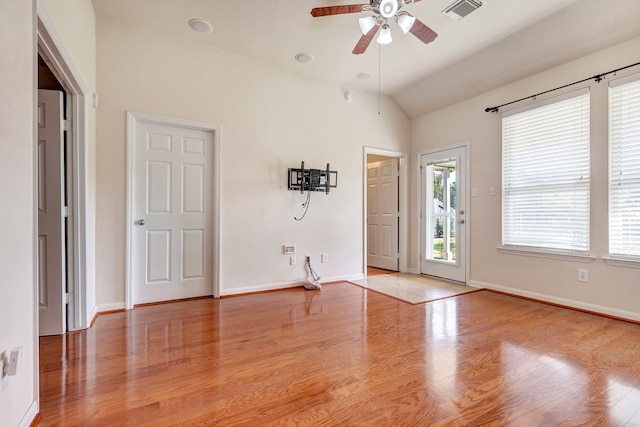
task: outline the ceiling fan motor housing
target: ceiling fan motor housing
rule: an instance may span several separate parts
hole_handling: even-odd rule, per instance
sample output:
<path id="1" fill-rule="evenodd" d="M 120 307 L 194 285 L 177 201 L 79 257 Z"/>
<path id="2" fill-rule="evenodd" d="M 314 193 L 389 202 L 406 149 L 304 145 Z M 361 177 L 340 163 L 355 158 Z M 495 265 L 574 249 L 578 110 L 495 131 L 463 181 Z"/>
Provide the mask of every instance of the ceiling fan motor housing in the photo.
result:
<path id="1" fill-rule="evenodd" d="M 394 16 L 402 5 L 403 4 L 402 0 L 371 0 L 371 8 L 385 18 L 389 18 Z"/>

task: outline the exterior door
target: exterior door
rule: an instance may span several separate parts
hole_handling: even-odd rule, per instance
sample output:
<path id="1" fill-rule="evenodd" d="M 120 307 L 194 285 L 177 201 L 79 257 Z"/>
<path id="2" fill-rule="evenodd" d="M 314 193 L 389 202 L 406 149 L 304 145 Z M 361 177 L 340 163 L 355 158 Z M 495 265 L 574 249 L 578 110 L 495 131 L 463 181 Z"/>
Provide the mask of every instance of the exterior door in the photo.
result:
<path id="1" fill-rule="evenodd" d="M 423 200 L 422 207 L 422 251 L 421 273 L 439 277 L 459 282 L 466 283 L 466 225 L 465 221 L 466 195 L 465 182 L 467 169 L 466 158 L 466 146 L 421 155 L 422 191 Z"/>
<path id="2" fill-rule="evenodd" d="M 39 330 L 40 335 L 57 335 L 66 333 L 66 299 L 65 242 L 64 238 L 65 228 L 64 202 L 63 154 L 64 129 L 63 120 L 63 95 L 61 91 L 39 90 L 37 111 L 38 131 L 37 153 L 38 181 L 38 276 Z"/>
<path id="3" fill-rule="evenodd" d="M 367 239 L 368 244 L 367 261 L 368 266 L 397 271 L 399 251 L 398 238 L 399 209 L 398 204 L 398 158 L 391 158 L 386 160 L 371 163 L 367 165 L 368 176 L 367 205 L 367 228 L 368 232 Z"/>
<path id="4" fill-rule="evenodd" d="M 212 295 L 212 272 L 213 222 L 212 186 L 213 138 L 211 132 L 154 122 L 137 121 L 133 154 L 133 201 L 132 212 L 134 224 L 132 224 L 132 302 L 137 304 Z"/>

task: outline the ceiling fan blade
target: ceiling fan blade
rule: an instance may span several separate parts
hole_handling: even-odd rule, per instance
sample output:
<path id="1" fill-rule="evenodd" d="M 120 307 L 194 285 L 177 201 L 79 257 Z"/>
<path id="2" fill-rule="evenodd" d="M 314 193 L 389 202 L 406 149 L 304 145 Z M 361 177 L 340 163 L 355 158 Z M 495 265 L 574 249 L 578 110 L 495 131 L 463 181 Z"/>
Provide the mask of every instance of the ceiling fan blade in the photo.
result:
<path id="1" fill-rule="evenodd" d="M 416 19 L 416 20 L 409 31 L 424 43 L 426 44 L 432 42 L 437 38 L 438 34 L 430 28 L 421 22 L 420 20 Z"/>
<path id="2" fill-rule="evenodd" d="M 353 13 L 358 13 L 363 11 L 363 7 L 367 4 L 352 4 L 350 5 L 332 6 L 312 8 L 311 13 L 312 17 L 317 17 L 333 15 Z"/>
<path id="3" fill-rule="evenodd" d="M 363 54 L 367 49 L 373 39 L 378 31 L 381 25 L 377 24 L 366 34 L 362 36 L 354 48 L 352 53 L 358 55 Z"/>

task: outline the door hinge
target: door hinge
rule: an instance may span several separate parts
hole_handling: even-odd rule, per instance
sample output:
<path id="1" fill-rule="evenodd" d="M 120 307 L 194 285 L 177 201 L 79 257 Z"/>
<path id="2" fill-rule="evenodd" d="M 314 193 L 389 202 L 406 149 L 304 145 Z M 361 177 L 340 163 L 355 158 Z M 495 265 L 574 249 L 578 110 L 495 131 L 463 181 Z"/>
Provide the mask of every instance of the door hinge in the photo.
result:
<path id="1" fill-rule="evenodd" d="M 65 304 L 69 304 L 70 300 L 70 295 L 69 293 L 65 293 L 65 297 L 64 300 Z"/>
<path id="2" fill-rule="evenodd" d="M 397 218 L 400 218 L 400 213 L 398 210 L 397 214 Z"/>
<path id="3" fill-rule="evenodd" d="M 72 129 L 72 124 L 71 120 L 63 120 L 63 125 L 64 129 L 62 130 L 67 131 L 71 131 Z"/>
<path id="4" fill-rule="evenodd" d="M 67 218 L 71 216 L 71 210 L 69 206 L 64 206 L 63 209 L 63 217 Z"/>

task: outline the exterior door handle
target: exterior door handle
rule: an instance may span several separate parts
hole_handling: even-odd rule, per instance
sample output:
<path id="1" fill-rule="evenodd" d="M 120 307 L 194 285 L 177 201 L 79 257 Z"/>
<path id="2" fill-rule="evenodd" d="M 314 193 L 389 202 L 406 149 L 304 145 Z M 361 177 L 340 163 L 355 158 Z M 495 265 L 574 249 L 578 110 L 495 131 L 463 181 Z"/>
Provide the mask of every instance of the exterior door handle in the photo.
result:
<path id="1" fill-rule="evenodd" d="M 140 219 L 135 222 L 137 226 L 138 225 L 141 226 L 145 225 L 145 221 L 144 219 Z"/>

